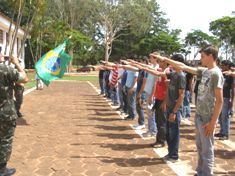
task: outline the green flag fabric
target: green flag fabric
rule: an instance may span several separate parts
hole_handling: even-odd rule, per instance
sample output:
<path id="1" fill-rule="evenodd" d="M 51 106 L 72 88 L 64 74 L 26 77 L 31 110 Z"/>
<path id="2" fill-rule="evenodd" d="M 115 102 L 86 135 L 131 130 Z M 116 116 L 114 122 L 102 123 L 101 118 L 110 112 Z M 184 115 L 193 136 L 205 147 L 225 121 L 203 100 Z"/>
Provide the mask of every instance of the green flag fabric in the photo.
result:
<path id="1" fill-rule="evenodd" d="M 48 86 L 52 80 L 58 79 L 63 77 L 64 74 L 68 65 L 71 60 L 72 59 L 70 55 L 69 55 L 65 52 L 65 48 L 68 41 L 69 40 L 65 40 L 64 42 L 52 50 L 51 50 L 41 57 L 35 65 L 36 71 L 38 75 L 43 82 L 45 84 Z"/>

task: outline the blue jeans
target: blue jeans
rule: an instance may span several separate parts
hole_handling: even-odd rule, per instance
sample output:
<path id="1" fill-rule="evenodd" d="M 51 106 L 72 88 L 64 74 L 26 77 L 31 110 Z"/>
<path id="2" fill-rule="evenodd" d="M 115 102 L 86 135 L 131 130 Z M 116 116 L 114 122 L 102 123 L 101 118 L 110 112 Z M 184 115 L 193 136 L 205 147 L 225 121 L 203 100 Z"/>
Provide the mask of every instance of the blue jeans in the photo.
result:
<path id="1" fill-rule="evenodd" d="M 146 98 L 146 95 L 144 91 L 141 96 L 140 100 L 137 100 L 136 98 L 136 111 L 138 115 L 138 124 L 140 125 L 144 125 L 144 120 L 145 122 L 144 115 L 144 110 L 143 103 Z"/>
<path id="2" fill-rule="evenodd" d="M 179 158 L 178 152 L 179 148 L 180 134 L 180 111 L 177 111 L 176 118 L 174 122 L 169 122 L 171 121 L 167 120 L 166 127 L 166 139 L 168 147 L 168 155 L 170 158 L 177 159 Z M 168 109 L 167 112 L 167 119 L 169 119 L 169 115 L 170 115 L 172 111 Z"/>
<path id="3" fill-rule="evenodd" d="M 110 91 L 110 95 L 111 99 L 114 104 L 118 104 L 117 90 L 117 89 L 118 88 L 114 87 L 111 86 L 109 90 Z"/>
<path id="4" fill-rule="evenodd" d="M 214 135 L 212 135 L 208 137 L 205 136 L 205 129 L 202 127 L 211 120 L 207 117 L 202 117 L 198 115 L 196 115 L 195 119 L 196 133 L 196 137 L 195 135 L 198 155 L 198 164 L 196 169 L 198 176 L 212 176 L 213 174 L 214 155 Z"/>
<path id="5" fill-rule="evenodd" d="M 127 90 L 126 86 L 124 86 L 122 87 L 123 99 L 123 111 L 126 113 L 128 113 L 128 103 Z"/>
<path id="6" fill-rule="evenodd" d="M 133 118 L 133 119 L 135 118 L 136 104 L 136 90 L 133 90 L 132 94 L 129 94 L 128 91 L 131 89 L 127 87 L 126 86 L 127 90 L 126 88 L 127 92 L 127 97 L 128 110 L 129 118 Z"/>
<path id="7" fill-rule="evenodd" d="M 155 103 L 154 104 L 154 100 L 153 99 L 152 104 L 147 104 L 148 107 L 147 108 L 148 124 L 148 131 L 153 134 L 156 134 L 157 132 L 157 128 L 155 116 L 155 109 L 153 108 L 150 109 L 150 107 L 153 107 Z M 146 93 L 147 100 L 149 98 L 150 94 Z"/>
<path id="8" fill-rule="evenodd" d="M 191 96 L 191 92 L 188 90 L 186 90 L 185 93 L 183 104 L 183 109 L 182 113 L 183 111 L 182 116 L 185 118 L 189 118 L 191 115 L 190 100 Z"/>
<path id="9" fill-rule="evenodd" d="M 224 135 L 229 136 L 230 120 L 229 115 L 231 110 L 229 106 L 230 104 L 230 98 L 224 98 L 223 105 L 221 113 L 219 117 L 220 131 L 220 133 Z"/>
<path id="10" fill-rule="evenodd" d="M 123 87 L 120 82 L 119 84 L 118 82 L 118 93 L 119 103 L 122 110 L 124 106 L 123 95 Z"/>

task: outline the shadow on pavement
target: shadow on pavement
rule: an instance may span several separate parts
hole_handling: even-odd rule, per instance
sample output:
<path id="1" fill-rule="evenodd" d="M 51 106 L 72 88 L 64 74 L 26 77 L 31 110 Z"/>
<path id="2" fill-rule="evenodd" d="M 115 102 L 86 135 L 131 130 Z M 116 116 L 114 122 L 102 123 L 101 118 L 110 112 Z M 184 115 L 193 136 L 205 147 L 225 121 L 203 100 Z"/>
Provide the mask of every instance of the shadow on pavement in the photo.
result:
<path id="1" fill-rule="evenodd" d="M 123 119 L 117 118 L 106 118 L 108 119 L 104 118 L 102 118 L 92 117 L 87 119 L 91 120 L 102 121 L 106 122 L 113 121 L 120 121 Z M 104 115 L 103 114 L 103 116 L 104 116 Z"/>
<path id="2" fill-rule="evenodd" d="M 142 158 L 115 158 L 103 156 L 90 157 L 88 156 L 71 156 L 71 158 L 77 159 L 88 158 L 92 159 L 93 158 L 98 159 L 98 158 L 102 159 L 99 161 L 106 163 L 114 163 L 119 166 L 122 167 L 138 167 L 149 166 L 162 164 L 166 165 L 164 164 L 166 163 L 159 158 L 148 158 L 150 157 Z"/>
<path id="3" fill-rule="evenodd" d="M 18 126 L 19 125 L 29 125 L 25 119 L 23 118 L 18 118 L 16 122 Z"/>
<path id="4" fill-rule="evenodd" d="M 132 129 L 128 126 L 112 126 L 100 125 L 96 125 L 95 128 L 103 129 L 105 130 L 120 131 L 124 131 Z"/>
<path id="5" fill-rule="evenodd" d="M 235 175 L 235 171 L 229 171 L 225 172 L 221 171 L 214 171 L 214 175 L 218 175 L 227 176 L 234 176 Z"/>
<path id="6" fill-rule="evenodd" d="M 102 147 L 105 148 L 111 148 L 112 150 L 123 151 L 127 151 L 140 150 L 144 148 L 153 148 L 148 144 L 104 144 L 106 145 L 102 144 Z"/>
<path id="7" fill-rule="evenodd" d="M 234 159 L 235 157 L 235 151 L 231 151 L 218 149 L 215 149 L 215 157 L 225 159 Z"/>
<path id="8" fill-rule="evenodd" d="M 104 148 L 109 148 L 113 150 L 122 151 L 127 151 L 140 150 L 146 148 L 153 148 L 149 145 L 151 144 L 109 144 L 101 143 L 97 143 L 93 142 L 95 143 L 88 143 L 90 144 L 82 143 L 73 143 L 69 145 L 75 146 L 90 145 L 97 145 Z"/>
<path id="9" fill-rule="evenodd" d="M 95 133 L 97 136 L 102 137 L 107 137 L 113 139 L 128 139 L 141 138 L 136 134 L 130 134 L 132 135 L 128 134 L 120 134 L 106 133 Z"/>
<path id="10" fill-rule="evenodd" d="M 118 166 L 125 167 L 138 167 L 149 166 L 162 164 L 166 165 L 164 164 L 166 163 L 159 158 L 149 158 L 145 157 L 147 158 L 132 158 L 128 159 L 124 158 L 117 158 L 105 159 L 101 160 L 102 162 L 107 163 L 114 163 L 118 165 Z"/>

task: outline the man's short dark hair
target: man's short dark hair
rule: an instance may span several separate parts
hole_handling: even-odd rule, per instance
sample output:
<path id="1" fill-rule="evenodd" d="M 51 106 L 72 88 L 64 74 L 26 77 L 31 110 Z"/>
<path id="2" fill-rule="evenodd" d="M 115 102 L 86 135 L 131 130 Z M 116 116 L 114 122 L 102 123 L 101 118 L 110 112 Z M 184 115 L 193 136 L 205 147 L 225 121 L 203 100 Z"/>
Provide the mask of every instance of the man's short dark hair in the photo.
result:
<path id="1" fill-rule="evenodd" d="M 176 54 L 172 55 L 171 59 L 175 61 L 177 61 L 183 63 L 184 63 L 185 60 L 183 55 L 181 54 Z"/>
<path id="2" fill-rule="evenodd" d="M 210 55 L 210 53 L 213 57 L 215 61 L 216 60 L 218 59 L 218 48 L 212 45 L 208 45 L 202 48 L 201 49 L 199 52 L 202 53 L 202 52 L 206 54 L 206 55 Z"/>
<path id="3" fill-rule="evenodd" d="M 223 60 L 222 62 L 221 60 L 221 65 L 228 66 L 229 68 L 233 66 L 233 63 L 231 61 L 227 60 Z"/>
<path id="4" fill-rule="evenodd" d="M 235 67 L 235 63 L 232 62 L 231 67 Z"/>

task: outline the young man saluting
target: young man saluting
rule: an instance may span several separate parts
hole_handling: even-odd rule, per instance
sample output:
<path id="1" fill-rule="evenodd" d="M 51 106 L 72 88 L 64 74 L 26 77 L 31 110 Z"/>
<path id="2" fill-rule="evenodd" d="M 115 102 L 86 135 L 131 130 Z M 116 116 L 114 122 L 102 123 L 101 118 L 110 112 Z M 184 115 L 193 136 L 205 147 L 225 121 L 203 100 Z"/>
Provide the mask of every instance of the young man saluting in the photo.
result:
<path id="1" fill-rule="evenodd" d="M 160 60 L 165 61 L 175 67 L 177 67 L 187 72 L 197 75 L 201 81 L 199 87 L 197 101 L 196 113 L 195 117 L 196 135 L 196 143 L 198 155 L 198 164 L 196 170 L 198 176 L 209 176 L 213 175 L 214 151 L 214 133 L 217 121 L 221 111 L 223 103 L 223 83 L 224 81 L 223 76 L 220 70 L 216 65 L 216 61 L 218 57 L 218 50 L 213 46 L 209 45 L 201 49 L 201 60 L 202 66 L 205 66 L 207 68 L 196 68 L 188 66 L 182 63 L 178 62 L 172 60 L 161 56 L 157 56 Z"/>

